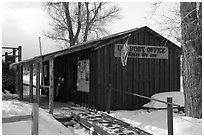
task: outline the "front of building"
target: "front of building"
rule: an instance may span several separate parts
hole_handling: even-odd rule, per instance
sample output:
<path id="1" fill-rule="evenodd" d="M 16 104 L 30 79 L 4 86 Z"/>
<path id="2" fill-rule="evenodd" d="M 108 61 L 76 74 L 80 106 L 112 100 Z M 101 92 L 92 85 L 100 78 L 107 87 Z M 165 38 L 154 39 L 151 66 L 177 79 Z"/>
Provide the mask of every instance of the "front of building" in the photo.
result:
<path id="1" fill-rule="evenodd" d="M 143 27 L 119 33 L 86 43 L 82 43 L 74 48 L 69 48 L 60 52 L 52 53 L 53 55 L 57 55 L 54 59 L 54 89 L 55 93 L 54 95 L 56 100 L 65 101 L 72 101 L 87 108 L 105 111 L 107 107 L 108 98 L 110 98 L 110 110 L 127 109 L 140 109 L 142 105 L 149 101 L 149 100 L 133 96 L 131 93 L 135 93 L 149 97 L 156 93 L 167 91 L 180 91 L 180 48 L 154 31 L 147 27 Z M 128 45 L 130 46 L 130 50 L 128 54 L 127 64 L 126 66 L 122 66 L 120 55 L 120 50 L 127 40 L 128 37 Z M 44 60 L 43 64 L 44 80 L 43 79 L 45 85 L 49 85 L 49 62 Z M 59 83 L 61 78 L 63 78 L 63 82 Z"/>

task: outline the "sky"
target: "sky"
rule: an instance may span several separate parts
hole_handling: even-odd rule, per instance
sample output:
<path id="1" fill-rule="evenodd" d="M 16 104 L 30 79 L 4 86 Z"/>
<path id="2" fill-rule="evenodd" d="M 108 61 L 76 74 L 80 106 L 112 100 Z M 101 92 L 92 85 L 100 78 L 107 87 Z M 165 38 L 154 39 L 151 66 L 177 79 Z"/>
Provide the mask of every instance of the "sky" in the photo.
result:
<path id="1" fill-rule="evenodd" d="M 3 2 L 1 6 L 2 6 L 1 10 L 2 10 L 1 14 L 2 30 L 2 46 L 11 46 L 13 47 L 22 46 L 23 52 L 23 59 L 28 59 L 40 55 L 39 41 L 39 37 L 41 37 L 42 53 L 44 54 L 60 50 L 58 44 L 54 41 L 45 37 L 44 33 L 49 31 L 51 28 L 49 24 L 51 20 L 47 13 L 42 6 L 42 2 Z M 151 19 L 146 19 L 148 13 L 151 9 L 151 3 L 135 2 L 120 2 L 116 3 L 121 9 L 120 15 L 120 19 L 114 21 L 106 27 L 110 35 L 119 32 L 131 29 L 138 27 L 147 26 L 159 33 L 161 33 L 159 26 L 154 23 Z M 172 3 L 164 3 L 159 7 L 157 11 L 162 14 L 168 15 L 173 8 L 175 8 L 175 3 L 171 2 Z"/>

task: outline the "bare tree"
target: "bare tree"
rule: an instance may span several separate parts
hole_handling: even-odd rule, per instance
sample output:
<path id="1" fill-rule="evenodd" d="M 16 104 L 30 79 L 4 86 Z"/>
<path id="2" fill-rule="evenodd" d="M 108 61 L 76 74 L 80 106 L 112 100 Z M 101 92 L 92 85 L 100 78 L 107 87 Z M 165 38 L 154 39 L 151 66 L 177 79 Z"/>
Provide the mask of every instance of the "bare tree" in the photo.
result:
<path id="1" fill-rule="evenodd" d="M 180 4 L 178 2 L 172 4 L 174 5 L 171 10 L 167 9 L 164 10 L 169 13 L 167 14 L 159 12 L 159 8 L 163 6 L 168 5 L 168 3 L 155 2 L 150 4 L 150 10 L 146 13 L 148 13 L 146 17 L 144 18 L 149 19 L 153 22 L 153 24 L 159 27 L 161 33 L 169 38 L 170 38 L 176 42 L 180 43 L 182 42 L 181 37 L 181 23 L 180 8 Z"/>
<path id="2" fill-rule="evenodd" d="M 189 116 L 197 118 L 202 118 L 202 4 L 200 1 L 199 3 L 193 2 L 181 2 L 180 5 L 181 20 L 182 20 L 181 24 L 182 40 L 183 40 L 182 45 L 182 50 L 183 56 L 182 55 L 183 63 L 182 61 L 183 68 L 182 66 L 183 72 L 183 80 L 185 100 L 185 111 L 187 116 Z"/>
<path id="3" fill-rule="evenodd" d="M 64 47 L 72 46 L 78 43 L 87 41 L 87 40 L 107 34 L 106 28 L 107 24 L 111 22 L 113 20 L 119 18 L 119 14 L 120 10 L 118 6 L 109 3 L 103 2 L 47 2 L 49 3 L 44 3 L 44 7 L 46 7 L 47 11 L 53 22 L 51 25 L 53 31 L 45 34 L 47 37 L 57 41 L 63 41 L 66 46 Z"/>

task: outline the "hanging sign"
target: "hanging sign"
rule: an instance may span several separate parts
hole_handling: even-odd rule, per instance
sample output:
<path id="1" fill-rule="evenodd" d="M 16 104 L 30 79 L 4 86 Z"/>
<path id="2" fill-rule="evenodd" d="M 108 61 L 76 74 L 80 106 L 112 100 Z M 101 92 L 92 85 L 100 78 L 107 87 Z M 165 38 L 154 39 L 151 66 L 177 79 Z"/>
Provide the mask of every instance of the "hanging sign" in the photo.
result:
<path id="1" fill-rule="evenodd" d="M 168 59 L 168 47 L 158 46 L 141 45 L 132 45 L 128 44 L 130 49 L 129 50 L 128 54 L 128 58 L 144 58 L 161 59 Z M 115 44 L 115 57 L 120 57 L 121 55 L 121 51 L 123 44 Z"/>
<path id="2" fill-rule="evenodd" d="M 90 60 L 80 60 L 79 62 L 78 60 L 77 73 L 77 91 L 85 92 L 89 92 L 90 75 L 89 64 L 90 66 L 89 61 Z"/>

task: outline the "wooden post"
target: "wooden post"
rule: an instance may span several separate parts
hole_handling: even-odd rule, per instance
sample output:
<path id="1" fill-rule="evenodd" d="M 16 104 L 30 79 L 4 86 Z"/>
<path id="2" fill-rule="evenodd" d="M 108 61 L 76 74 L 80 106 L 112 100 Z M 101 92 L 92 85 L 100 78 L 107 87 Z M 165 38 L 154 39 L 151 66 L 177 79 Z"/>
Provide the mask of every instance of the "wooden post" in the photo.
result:
<path id="1" fill-rule="evenodd" d="M 37 69 L 36 74 L 36 101 L 40 107 L 40 63 L 37 63 L 36 66 Z"/>
<path id="2" fill-rule="evenodd" d="M 16 94 L 18 90 L 17 89 L 17 78 L 18 80 L 17 72 L 14 72 L 14 89 Z M 16 63 L 16 49 L 14 47 L 13 51 L 13 55 Z"/>
<path id="3" fill-rule="evenodd" d="M 54 95 L 54 60 L 52 57 L 49 61 L 49 113 L 52 114 L 53 114 L 53 109 Z"/>
<path id="4" fill-rule="evenodd" d="M 13 55 L 15 59 L 15 63 L 16 61 L 16 50 L 17 49 L 13 48 Z"/>
<path id="5" fill-rule="evenodd" d="M 107 109 L 106 107 L 107 111 L 106 109 L 107 113 L 111 114 L 110 113 L 111 100 L 111 84 L 109 84 L 108 92 L 107 103 Z"/>
<path id="6" fill-rule="evenodd" d="M 5 52 L 5 62 L 7 62 L 7 60 L 8 52 Z"/>
<path id="7" fill-rule="evenodd" d="M 29 68 L 30 72 L 30 76 L 29 85 L 29 90 L 30 102 L 33 103 L 33 64 L 30 64 Z"/>
<path id="8" fill-rule="evenodd" d="M 22 59 L 22 46 L 18 46 L 18 61 L 20 62 Z"/>
<path id="9" fill-rule="evenodd" d="M 39 129 L 38 131 L 39 127 L 39 108 L 37 103 L 33 103 L 32 108 L 33 106 L 32 111 L 32 132 L 31 130 L 32 134 L 33 135 L 38 135 L 39 133 Z"/>
<path id="10" fill-rule="evenodd" d="M 172 105 L 168 104 L 167 107 L 167 115 L 168 121 L 167 119 L 168 127 L 168 135 L 173 135 L 173 109 Z M 167 101 L 168 103 L 172 103 L 172 97 L 167 97 Z"/>
<path id="11" fill-rule="evenodd" d="M 18 69 L 19 69 L 17 65 L 17 68 L 14 73 L 16 74 L 14 74 L 15 76 L 15 81 L 14 85 L 15 93 L 18 94 Z"/>
<path id="12" fill-rule="evenodd" d="M 41 70 L 40 68 L 41 76 L 41 85 L 44 85 L 44 75 L 43 66 L 43 62 L 41 62 L 40 64 Z M 41 96 L 42 94 L 42 88 L 41 90 Z"/>
<path id="13" fill-rule="evenodd" d="M 20 99 L 23 99 L 23 68 L 21 63 L 18 67 L 18 91 Z"/>

